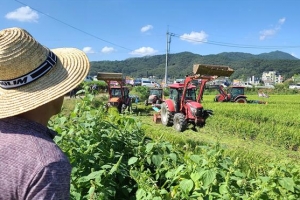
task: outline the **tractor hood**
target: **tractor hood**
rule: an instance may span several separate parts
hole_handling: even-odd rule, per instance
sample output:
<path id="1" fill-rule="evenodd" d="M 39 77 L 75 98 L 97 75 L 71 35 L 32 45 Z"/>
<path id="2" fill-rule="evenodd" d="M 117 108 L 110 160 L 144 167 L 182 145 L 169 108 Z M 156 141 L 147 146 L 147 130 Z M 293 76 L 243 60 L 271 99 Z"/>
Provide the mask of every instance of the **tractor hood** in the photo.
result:
<path id="1" fill-rule="evenodd" d="M 202 104 L 191 100 L 187 100 L 186 103 L 188 106 L 196 108 L 203 108 Z"/>
<path id="2" fill-rule="evenodd" d="M 118 102 L 119 101 L 119 97 L 113 97 L 108 101 L 111 102 Z"/>

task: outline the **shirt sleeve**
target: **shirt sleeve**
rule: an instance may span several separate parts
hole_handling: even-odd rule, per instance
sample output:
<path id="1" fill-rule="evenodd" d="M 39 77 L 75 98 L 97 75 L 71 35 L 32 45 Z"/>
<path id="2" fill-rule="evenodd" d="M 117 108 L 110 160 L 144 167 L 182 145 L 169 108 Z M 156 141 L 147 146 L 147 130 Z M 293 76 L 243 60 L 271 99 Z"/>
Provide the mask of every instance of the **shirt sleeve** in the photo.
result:
<path id="1" fill-rule="evenodd" d="M 70 163 L 66 162 L 54 162 L 56 163 L 51 163 L 45 167 L 39 172 L 35 175 L 28 189 L 28 192 L 26 196 L 26 200 L 41 200 L 39 199 L 48 200 L 65 200 L 70 199 L 70 183 L 71 167 Z"/>

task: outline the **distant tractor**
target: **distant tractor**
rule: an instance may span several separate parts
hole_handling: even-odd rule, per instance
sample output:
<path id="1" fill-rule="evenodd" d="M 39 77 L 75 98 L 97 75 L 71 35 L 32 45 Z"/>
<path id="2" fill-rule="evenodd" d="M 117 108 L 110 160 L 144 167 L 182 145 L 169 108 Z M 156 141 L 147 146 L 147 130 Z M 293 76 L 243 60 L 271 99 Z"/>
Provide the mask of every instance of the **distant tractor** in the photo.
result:
<path id="1" fill-rule="evenodd" d="M 157 104 L 161 104 L 163 101 L 163 89 L 161 88 L 155 87 L 153 87 L 149 89 L 149 94 L 147 98 L 144 103 L 145 103 L 145 106 Z"/>
<path id="2" fill-rule="evenodd" d="M 132 100 L 130 96 L 129 95 L 129 88 L 125 86 L 123 79 L 122 73 L 116 73 L 98 72 L 97 77 L 98 80 L 103 80 L 107 83 L 109 98 L 107 105 L 108 109 L 110 107 L 115 107 L 118 109 L 119 113 L 124 113 L 127 108 L 129 112 L 130 111 L 132 106 Z M 113 82 L 118 83 L 112 85 L 111 82 Z"/>
<path id="3" fill-rule="evenodd" d="M 219 76 L 230 76 L 234 71 L 230 68 L 226 66 L 209 65 L 195 64 L 193 67 L 193 75 L 186 76 L 184 83 L 176 83 L 169 85 L 170 93 L 170 98 L 165 100 L 161 105 L 160 109 L 161 121 L 163 125 L 167 126 L 171 126 L 173 125 L 176 131 L 181 132 L 186 131 L 188 124 L 192 124 L 195 128 L 196 126 L 200 127 L 204 126 L 208 117 L 213 114 L 213 110 L 205 110 L 201 103 L 202 96 L 204 92 L 206 82 L 216 79 Z M 192 82 L 197 79 L 200 79 L 198 87 L 199 87 L 198 95 L 196 95 L 197 88 Z"/>
<path id="4" fill-rule="evenodd" d="M 221 85 L 219 86 L 217 86 L 219 93 L 214 99 L 214 101 L 219 102 L 230 102 L 243 103 L 247 103 L 247 97 L 244 93 L 245 87 L 243 86 L 231 86 L 227 87 L 227 91 L 225 91 L 223 86 Z"/>

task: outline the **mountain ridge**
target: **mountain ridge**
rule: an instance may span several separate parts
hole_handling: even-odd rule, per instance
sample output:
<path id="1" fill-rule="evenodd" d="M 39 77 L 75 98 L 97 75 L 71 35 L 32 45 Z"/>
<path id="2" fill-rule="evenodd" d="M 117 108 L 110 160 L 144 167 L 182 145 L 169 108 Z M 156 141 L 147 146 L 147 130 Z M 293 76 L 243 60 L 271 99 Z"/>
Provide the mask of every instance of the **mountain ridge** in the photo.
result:
<path id="1" fill-rule="evenodd" d="M 191 73 L 192 71 L 193 64 L 197 63 L 206 64 L 224 65 L 229 66 L 235 70 L 231 78 L 245 78 L 253 76 L 260 76 L 265 71 L 278 71 L 285 79 L 289 78 L 295 74 L 300 74 L 300 59 L 297 58 L 287 53 L 280 51 L 275 51 L 254 55 L 254 54 L 239 52 L 224 52 L 217 54 L 201 55 L 186 51 L 173 54 L 168 54 L 168 63 L 167 70 L 169 78 L 179 78 Z M 91 61 L 91 66 L 90 75 L 95 75 L 99 72 L 107 72 L 122 73 L 126 76 L 137 77 L 145 77 L 153 75 L 161 79 L 165 77 L 166 61 L 166 54 L 161 55 L 147 56 L 144 57 L 130 58 L 120 61 Z"/>

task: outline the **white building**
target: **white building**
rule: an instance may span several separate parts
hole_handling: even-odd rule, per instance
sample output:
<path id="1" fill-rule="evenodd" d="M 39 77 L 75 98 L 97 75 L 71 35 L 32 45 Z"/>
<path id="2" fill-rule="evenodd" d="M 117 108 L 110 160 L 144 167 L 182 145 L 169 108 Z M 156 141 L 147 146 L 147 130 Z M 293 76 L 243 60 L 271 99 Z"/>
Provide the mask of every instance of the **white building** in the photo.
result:
<path id="1" fill-rule="evenodd" d="M 274 85 L 278 83 L 282 83 L 283 81 L 283 77 L 276 71 L 270 71 L 266 72 L 263 72 L 262 76 L 262 80 L 265 84 L 266 85 Z"/>

